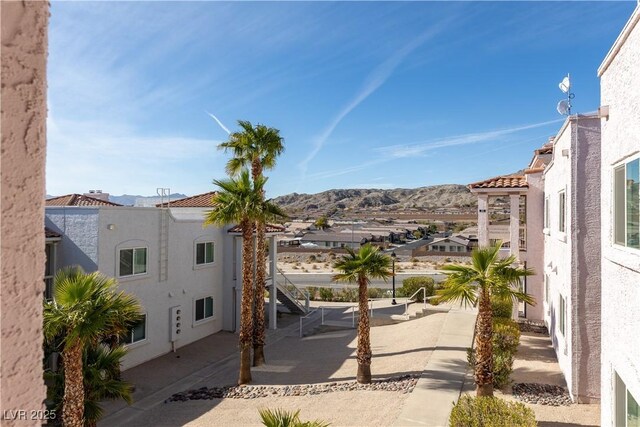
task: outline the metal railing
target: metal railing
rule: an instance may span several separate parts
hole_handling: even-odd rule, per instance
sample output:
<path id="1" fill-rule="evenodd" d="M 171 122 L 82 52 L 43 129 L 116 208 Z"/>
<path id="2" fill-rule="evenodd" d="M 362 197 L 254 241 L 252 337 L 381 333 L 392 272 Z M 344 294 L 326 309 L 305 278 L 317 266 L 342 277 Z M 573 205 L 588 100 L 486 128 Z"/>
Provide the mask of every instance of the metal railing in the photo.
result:
<path id="1" fill-rule="evenodd" d="M 320 315 L 321 325 L 325 325 L 325 310 L 334 310 L 338 309 L 345 310 L 346 314 L 350 309 L 351 315 L 351 327 L 355 329 L 355 313 L 357 305 L 358 304 L 354 304 L 350 306 L 320 306 L 311 311 L 307 316 L 300 317 L 299 336 L 303 337 L 304 322 L 308 319 L 314 314 L 319 311 Z"/>
<path id="2" fill-rule="evenodd" d="M 421 287 L 413 294 L 407 298 L 406 298 L 404 303 L 405 305 L 405 310 L 404 315 L 408 315 L 408 306 L 409 302 L 413 300 L 415 296 L 419 294 L 421 291 L 423 294 L 423 309 L 427 309 L 427 302 L 426 287 Z"/>
<path id="3" fill-rule="evenodd" d="M 276 277 L 277 288 L 302 310 L 306 313 L 309 313 L 309 307 L 310 297 L 308 291 L 298 288 L 284 273 L 280 268 L 277 268 Z M 280 281 L 279 278 L 283 278 Z"/>

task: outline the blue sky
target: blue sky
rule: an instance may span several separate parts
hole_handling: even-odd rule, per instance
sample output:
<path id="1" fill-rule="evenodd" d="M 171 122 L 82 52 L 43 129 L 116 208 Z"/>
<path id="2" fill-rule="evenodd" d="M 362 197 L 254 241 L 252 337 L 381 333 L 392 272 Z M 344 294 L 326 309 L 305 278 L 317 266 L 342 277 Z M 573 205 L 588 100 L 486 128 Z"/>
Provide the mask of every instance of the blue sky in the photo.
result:
<path id="1" fill-rule="evenodd" d="M 633 2 L 353 2 L 337 3 L 305 2 L 233 3 L 211 2 L 52 2 L 49 42 L 47 193 L 56 195 L 99 189 L 112 194 L 154 195 L 158 186 L 190 195 L 213 190 L 212 180 L 223 178 L 226 155 L 215 147 L 228 136 L 222 127 L 235 130 L 238 118 L 279 128 L 287 148 L 267 182 L 269 197 L 294 192 L 312 193 L 334 188 L 408 188 L 447 183 L 463 184 L 524 168 L 537 148 L 560 128 L 562 120 L 554 108 L 562 96 L 557 84 L 570 71 L 575 95 L 573 112 L 591 112 L 599 106 L 599 81 L 595 72 L 637 3 Z M 224 126 L 219 126 L 206 112 L 214 114 Z"/>

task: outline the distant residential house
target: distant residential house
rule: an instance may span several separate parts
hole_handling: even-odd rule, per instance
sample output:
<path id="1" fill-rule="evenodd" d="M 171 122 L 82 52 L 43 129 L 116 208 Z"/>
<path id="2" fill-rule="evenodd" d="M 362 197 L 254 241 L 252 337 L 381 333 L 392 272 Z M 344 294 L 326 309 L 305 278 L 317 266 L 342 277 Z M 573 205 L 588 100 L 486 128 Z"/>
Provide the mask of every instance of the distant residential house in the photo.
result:
<path id="1" fill-rule="evenodd" d="M 601 314 L 601 367 L 601 426 L 640 426 L 640 204 L 640 3 L 634 11 L 598 70 L 601 84 L 601 105 L 602 127 L 601 150 L 602 161 L 601 180 Z"/>
<path id="2" fill-rule="evenodd" d="M 54 263 L 54 269 L 77 264 L 88 272 L 99 271 L 118 280 L 121 289 L 136 296 L 143 307 L 144 317 L 123 340 L 129 348 L 122 367 L 127 369 L 222 330 L 236 331 L 239 325 L 239 308 L 242 290 L 241 251 L 241 237 L 237 229 L 231 225 L 225 227 L 203 226 L 205 213 L 212 207 L 212 196 L 212 192 L 148 207 L 127 207 L 82 195 L 69 195 L 48 200 L 45 212 L 45 221 L 47 240 L 48 254 L 53 254 L 48 262 L 46 281 L 53 276 L 48 263 Z M 274 285 L 276 248 L 275 236 L 283 232 L 283 227 L 269 226 L 266 231 L 269 239 L 270 276 Z M 276 294 L 273 286 L 268 310 L 271 327 L 275 327 Z"/>
<path id="3" fill-rule="evenodd" d="M 601 279 L 600 172 L 601 165 L 600 146 L 600 119 L 598 114 L 569 116 L 553 140 L 552 159 L 544 171 L 543 250 L 544 265 L 544 298 L 538 301 L 539 306 L 544 307 L 544 320 L 549 330 L 560 367 L 566 379 L 569 392 L 574 401 L 581 403 L 598 402 L 600 397 L 600 359 Z"/>
<path id="4" fill-rule="evenodd" d="M 449 237 L 439 238 L 435 239 L 431 242 L 428 245 L 429 252 L 439 252 L 462 253 L 466 253 L 471 251 L 470 240 L 465 238 L 461 236 L 451 236 Z"/>
<path id="5" fill-rule="evenodd" d="M 320 248 L 339 248 L 350 247 L 354 249 L 358 249 L 362 245 L 373 240 L 373 236 L 368 233 L 363 234 L 335 232 L 319 232 L 309 232 L 300 238 L 300 244 L 310 243 L 316 245 Z"/>

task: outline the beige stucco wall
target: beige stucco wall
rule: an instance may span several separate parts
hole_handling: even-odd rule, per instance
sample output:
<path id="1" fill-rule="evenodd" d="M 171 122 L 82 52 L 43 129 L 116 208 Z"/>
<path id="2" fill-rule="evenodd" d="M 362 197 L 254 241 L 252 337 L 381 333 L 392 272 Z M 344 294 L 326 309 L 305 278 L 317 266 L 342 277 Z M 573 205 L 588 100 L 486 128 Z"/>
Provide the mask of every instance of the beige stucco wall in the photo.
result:
<path id="1" fill-rule="evenodd" d="M 45 256 L 44 251 L 45 244 L 43 231 L 45 187 L 46 62 L 49 7 L 48 2 L 1 2 L 1 76 L 2 80 L 1 99 L 1 217 L 1 272 L 0 309 L 1 324 L 0 363 L 1 411 L 20 410 L 42 410 L 45 391 L 42 375 L 42 299 Z M 3 420 L 2 425 L 41 425 L 39 420 Z"/>
<path id="2" fill-rule="evenodd" d="M 640 400 L 640 322 L 640 250 L 621 247 L 612 243 L 613 207 L 613 168 L 620 162 L 631 159 L 640 153 L 640 67 L 637 62 L 640 57 L 640 5 L 635 11 L 623 35 L 627 39 L 622 43 L 616 42 L 614 50 L 619 49 L 610 62 L 606 60 L 601 69 L 601 104 L 609 107 L 609 119 L 602 119 L 602 139 L 601 143 L 602 157 L 602 210 L 601 232 L 602 240 L 602 317 L 601 426 L 616 426 L 614 415 L 615 396 L 614 387 L 614 371 L 618 374 L 633 396 Z"/>
<path id="3" fill-rule="evenodd" d="M 536 305 L 527 305 L 526 310 L 526 318 L 530 320 L 539 321 L 543 320 L 543 275 L 544 271 L 543 258 L 543 253 L 544 249 L 542 229 L 543 225 L 543 180 L 541 172 L 527 173 L 527 181 L 529 188 L 526 194 L 527 199 L 526 204 L 526 251 L 519 251 L 519 259 L 526 262 L 527 267 L 533 270 L 535 274 L 526 278 L 527 284 L 527 293 L 534 297 Z"/>

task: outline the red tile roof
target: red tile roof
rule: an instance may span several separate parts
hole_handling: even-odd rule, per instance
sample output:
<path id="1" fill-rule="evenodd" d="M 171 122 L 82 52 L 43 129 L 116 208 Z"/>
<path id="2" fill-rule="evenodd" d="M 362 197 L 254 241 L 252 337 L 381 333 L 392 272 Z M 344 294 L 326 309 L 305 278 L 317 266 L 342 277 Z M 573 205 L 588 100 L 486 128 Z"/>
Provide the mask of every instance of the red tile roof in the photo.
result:
<path id="1" fill-rule="evenodd" d="M 490 189 L 494 188 L 497 189 L 520 188 L 528 188 L 528 184 L 524 175 L 508 175 L 506 176 L 501 176 L 492 178 L 482 181 L 469 184 L 468 187 L 471 189 Z"/>
<path id="2" fill-rule="evenodd" d="M 182 199 L 174 200 L 176 201 L 171 200 L 168 205 L 165 203 L 156 204 L 156 207 L 213 207 L 212 198 L 216 194 L 215 190 L 210 192 L 206 193 L 188 197 Z"/>
<path id="3" fill-rule="evenodd" d="M 79 194 L 70 194 L 68 195 L 60 196 L 51 198 L 46 200 L 46 206 L 122 206 L 122 205 L 92 197 Z"/>
<path id="4" fill-rule="evenodd" d="M 266 232 L 269 233 L 280 233 L 285 231 L 285 227 L 283 226 L 271 224 L 266 224 Z M 242 231 L 240 225 L 237 225 L 228 230 L 229 233 L 241 233 Z M 254 228 L 254 233 L 255 231 L 255 226 Z"/>
<path id="5" fill-rule="evenodd" d="M 59 238 L 63 236 L 59 233 L 52 231 L 46 227 L 44 228 L 45 234 L 45 238 Z"/>

